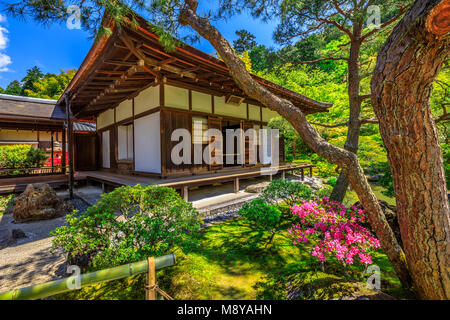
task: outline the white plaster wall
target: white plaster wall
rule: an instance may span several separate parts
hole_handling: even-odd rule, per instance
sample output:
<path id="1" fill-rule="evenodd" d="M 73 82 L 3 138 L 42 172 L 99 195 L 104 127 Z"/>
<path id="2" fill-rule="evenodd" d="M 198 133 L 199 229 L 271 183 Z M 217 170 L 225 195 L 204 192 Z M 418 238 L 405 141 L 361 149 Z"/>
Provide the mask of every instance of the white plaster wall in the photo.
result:
<path id="1" fill-rule="evenodd" d="M 260 121 L 261 121 L 260 107 L 255 105 L 249 104 L 249 120 Z"/>
<path id="2" fill-rule="evenodd" d="M 194 91 L 192 91 L 192 110 L 195 111 L 203 112 L 208 113 L 212 113 L 212 102 L 211 95 L 198 92 Z"/>
<path id="3" fill-rule="evenodd" d="M 127 126 L 118 126 L 118 159 L 121 160 L 132 160 L 133 158 L 133 128 L 132 124 Z"/>
<path id="4" fill-rule="evenodd" d="M 114 109 L 109 109 L 101 113 L 97 118 L 97 128 L 100 129 L 112 124 L 114 124 Z"/>
<path id="5" fill-rule="evenodd" d="M 37 141 L 37 133 L 36 131 L 26 130 L 11 130 L 1 129 L 0 132 L 0 141 L 28 141 L 32 142 L 33 141 Z"/>
<path id="6" fill-rule="evenodd" d="M 155 173 L 161 173 L 161 156 L 160 133 L 160 113 L 156 112 L 147 116 L 139 118 L 134 121 L 135 131 L 135 170 L 137 171 Z"/>
<path id="7" fill-rule="evenodd" d="M 130 99 L 124 101 L 116 107 L 116 121 L 118 122 L 125 119 L 132 117 L 132 100 Z"/>
<path id="8" fill-rule="evenodd" d="M 230 104 L 226 104 L 225 102 L 225 98 L 224 96 L 220 97 L 215 96 L 214 99 L 214 110 L 215 114 L 233 117 L 237 118 L 246 119 L 247 117 L 246 103 L 242 103 L 238 106 Z"/>
<path id="9" fill-rule="evenodd" d="M 189 93 L 188 89 L 181 88 L 168 85 L 164 85 L 164 106 L 187 110 L 189 110 Z"/>
<path id="10" fill-rule="evenodd" d="M 159 84 L 158 86 L 150 87 L 142 91 L 138 96 L 134 98 L 135 108 L 135 115 L 137 115 L 141 113 L 154 108 L 160 106 L 160 101 Z"/>
<path id="11" fill-rule="evenodd" d="M 279 114 L 275 111 L 273 111 L 267 108 L 262 108 L 262 121 L 264 122 L 268 122 L 273 118 L 279 116 Z"/>
<path id="12" fill-rule="evenodd" d="M 103 132 L 102 133 L 102 164 L 103 168 L 110 168 L 110 132 L 111 131 L 107 130 Z"/>

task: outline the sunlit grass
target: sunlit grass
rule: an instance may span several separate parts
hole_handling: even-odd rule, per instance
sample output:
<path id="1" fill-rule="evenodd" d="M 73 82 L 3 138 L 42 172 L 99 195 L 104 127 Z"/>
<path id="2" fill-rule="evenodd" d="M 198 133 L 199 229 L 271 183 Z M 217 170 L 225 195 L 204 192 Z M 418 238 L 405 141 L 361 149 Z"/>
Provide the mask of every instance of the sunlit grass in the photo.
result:
<path id="1" fill-rule="evenodd" d="M 396 206 L 396 201 L 394 197 L 390 197 L 385 195 L 381 192 L 385 190 L 385 188 L 379 185 L 371 184 L 372 191 L 373 191 L 376 197 L 380 200 L 386 201 L 388 204 Z M 355 202 L 359 201 L 358 197 L 355 191 L 353 190 L 347 192 L 343 202 L 345 206 L 350 206 L 354 204 Z"/>
<path id="2" fill-rule="evenodd" d="M 325 273 L 320 271 L 320 265 L 309 253 L 312 245 L 301 248 L 292 245 L 285 232 L 277 235 L 272 245 L 265 249 L 264 244 L 270 234 L 256 231 L 242 218 L 227 221 L 221 224 L 203 230 L 200 245 L 192 248 L 176 248 L 177 265 L 161 271 L 157 274 L 159 285 L 175 299 L 194 299 L 198 300 L 213 299 L 285 299 L 285 281 L 290 276 L 303 277 L 302 281 L 330 286 L 330 282 L 339 284 L 338 288 L 343 288 L 343 284 L 349 285 L 360 278 L 363 270 L 363 266 L 352 266 L 347 270 L 354 280 L 350 281 L 344 275 L 342 266 L 334 258 L 327 263 Z M 146 276 L 142 275 L 85 288 L 80 291 L 58 296 L 63 299 L 145 299 L 144 285 Z M 379 250 L 373 256 L 373 262 L 380 267 L 384 292 L 401 298 L 405 295 L 387 257 Z M 340 292 L 330 293 L 328 288 L 326 293 L 321 293 L 324 298 L 341 294 Z M 314 281 L 324 278 L 328 280 L 316 282 Z"/>

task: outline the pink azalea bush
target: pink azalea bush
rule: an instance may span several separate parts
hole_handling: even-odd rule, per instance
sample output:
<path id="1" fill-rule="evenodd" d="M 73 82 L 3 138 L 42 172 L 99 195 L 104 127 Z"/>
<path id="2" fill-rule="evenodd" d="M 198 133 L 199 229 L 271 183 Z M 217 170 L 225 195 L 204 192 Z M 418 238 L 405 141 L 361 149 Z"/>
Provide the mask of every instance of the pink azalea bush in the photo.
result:
<path id="1" fill-rule="evenodd" d="M 345 265 L 352 265 L 358 256 L 360 262 L 366 265 L 372 264 L 371 256 L 369 252 L 380 247 L 379 240 L 372 236 L 369 230 L 362 225 L 366 220 L 365 214 L 363 210 L 358 210 L 354 207 L 347 209 L 341 204 L 330 200 L 326 197 L 305 202 L 300 205 L 293 206 L 291 209 L 292 213 L 299 218 L 299 222 L 293 225 L 288 231 L 289 235 L 293 238 L 293 245 L 299 245 L 310 242 L 317 243 L 310 253 L 324 263 L 327 259 L 327 256 L 334 256 Z"/>

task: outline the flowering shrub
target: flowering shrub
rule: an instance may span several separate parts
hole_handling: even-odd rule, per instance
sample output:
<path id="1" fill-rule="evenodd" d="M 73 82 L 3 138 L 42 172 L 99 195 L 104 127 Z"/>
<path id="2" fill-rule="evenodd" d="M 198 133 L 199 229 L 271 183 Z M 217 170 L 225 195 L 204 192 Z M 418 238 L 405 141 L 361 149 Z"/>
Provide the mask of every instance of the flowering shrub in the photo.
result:
<path id="1" fill-rule="evenodd" d="M 305 202 L 302 204 L 291 208 L 292 213 L 299 218 L 299 222 L 293 225 L 287 232 L 292 236 L 294 245 L 299 245 L 313 241 L 316 243 L 311 254 L 323 262 L 327 261 L 327 256 L 334 256 L 345 265 L 354 263 L 355 257 L 359 257 L 360 262 L 367 265 L 372 263 L 370 250 L 376 249 L 380 247 L 379 240 L 372 236 L 369 230 L 361 225 L 367 221 L 363 210 L 358 210 L 354 207 L 347 209 L 342 205 L 336 202 L 332 202 L 327 197 L 323 198 Z"/>
<path id="2" fill-rule="evenodd" d="M 197 236 L 200 229 L 201 218 L 192 205 L 181 198 L 174 189 L 166 187 L 146 186 L 137 185 L 120 187 L 109 193 L 103 194 L 96 204 L 88 208 L 86 212 L 79 215 L 76 211 L 66 216 L 66 225 L 59 227 L 50 234 L 56 236 L 53 240 L 53 249 L 62 249 L 68 253 L 69 264 L 77 264 L 81 261 L 88 265 L 80 267 L 92 267 L 98 269 L 139 261 L 152 256 L 160 256 L 172 252 L 177 245 L 195 246 L 198 242 Z"/>

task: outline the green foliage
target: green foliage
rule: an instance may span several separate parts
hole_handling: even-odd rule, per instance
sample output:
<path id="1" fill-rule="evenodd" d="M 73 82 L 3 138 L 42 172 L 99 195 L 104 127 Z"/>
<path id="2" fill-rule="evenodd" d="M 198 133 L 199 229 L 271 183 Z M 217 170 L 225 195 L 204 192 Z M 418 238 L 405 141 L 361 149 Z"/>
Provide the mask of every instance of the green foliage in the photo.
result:
<path id="1" fill-rule="evenodd" d="M 239 211 L 240 216 L 241 215 L 253 223 L 259 228 L 267 231 L 275 233 L 278 227 L 281 220 L 281 212 L 275 207 L 267 204 L 263 199 L 259 198 L 249 202 L 245 203 Z"/>
<path id="2" fill-rule="evenodd" d="M 5 211 L 7 209 L 11 206 L 15 205 L 15 203 L 14 194 L 10 194 L 6 196 L 0 196 L 0 215 L 2 215 Z"/>
<path id="3" fill-rule="evenodd" d="M 337 179 L 336 177 L 332 177 L 328 179 L 326 183 L 329 185 L 334 187 L 336 185 Z"/>
<path id="4" fill-rule="evenodd" d="M 75 74 L 76 70 L 62 71 L 57 75 L 48 73 L 33 83 L 33 90 L 26 89 L 24 90 L 27 96 L 34 97 L 38 98 L 51 99 L 57 100 L 60 96 Z"/>
<path id="5" fill-rule="evenodd" d="M 263 192 L 260 198 L 255 199 L 249 203 L 245 203 L 239 211 L 241 215 L 251 222 L 250 224 L 256 229 L 272 233 L 266 244 L 266 245 L 271 243 L 275 235 L 278 231 L 281 225 L 283 220 L 290 216 L 290 208 L 304 200 L 309 200 L 312 195 L 310 188 L 308 186 L 295 182 L 279 179 L 281 180 L 273 180 L 267 188 Z"/>
<path id="6" fill-rule="evenodd" d="M 44 77 L 44 75 L 40 69 L 36 66 L 32 68 L 27 70 L 27 74 L 26 75 L 22 80 L 21 93 L 20 95 L 27 95 L 27 92 L 33 92 L 35 89 L 35 83 L 37 83 L 40 79 Z"/>
<path id="7" fill-rule="evenodd" d="M 267 299 L 287 299 L 285 288 L 294 275 L 304 274 L 311 280 L 324 278 L 319 270 L 320 266 L 317 261 L 310 259 L 309 251 L 313 249 L 313 243 L 303 248 L 295 247 L 287 236 L 287 232 L 283 230 L 275 236 L 271 250 L 266 249 L 260 239 L 270 237 L 270 232 L 261 233 L 254 230 L 253 223 L 246 219 L 233 219 L 204 229 L 200 233 L 200 246 L 184 247 L 176 251 L 177 265 L 158 271 L 158 285 L 176 300 L 244 300 Z M 83 288 L 55 298 L 76 300 L 83 299 L 144 299 L 145 276 L 138 276 Z M 373 256 L 374 263 L 381 268 L 382 291 L 398 298 L 405 298 L 399 281 L 386 255 L 381 250 Z M 338 277 L 344 281 L 348 281 L 337 261 L 331 259 L 326 266 L 326 277 Z M 358 278 L 362 275 L 363 267 L 358 265 L 348 267 L 348 272 Z M 320 288 L 327 290 L 326 283 Z"/>
<path id="8" fill-rule="evenodd" d="M 384 166 L 384 175 L 382 179 L 380 179 L 380 184 L 386 189 L 382 191 L 382 195 L 383 194 L 389 197 L 394 197 L 395 195 L 393 183 L 392 173 L 388 164 L 389 163 L 385 163 Z"/>
<path id="9" fill-rule="evenodd" d="M 27 70 L 27 75 L 22 80 L 22 82 L 15 80 L 9 84 L 4 93 L 14 95 L 27 96 L 46 99 L 58 99 L 73 77 L 77 70 L 69 70 L 65 71 L 63 70 L 58 74 L 53 74 L 49 73 L 43 74 L 39 68 L 35 66 L 31 69 Z"/>
<path id="10" fill-rule="evenodd" d="M 329 198 L 331 194 L 333 189 L 330 187 L 324 187 L 316 192 L 315 194 L 318 198 L 322 198 L 325 197 Z"/>
<path id="11" fill-rule="evenodd" d="M 172 252 L 176 245 L 197 245 L 196 235 L 200 228 L 201 218 L 192 206 L 181 198 L 174 189 L 165 187 L 143 186 L 138 185 L 133 187 L 127 186 L 118 188 L 111 192 L 103 195 L 101 199 L 80 216 L 75 212 L 66 216 L 67 225 L 61 226 L 51 233 L 55 236 L 53 243 L 53 249 L 62 248 L 69 254 L 69 259 L 85 255 L 92 259 L 91 266 L 94 270 L 139 261 L 151 256 L 160 256 Z"/>
<path id="12" fill-rule="evenodd" d="M 15 80 L 10 83 L 9 83 L 4 92 L 5 94 L 14 95 L 20 95 L 22 90 L 22 88 L 20 82 L 16 80 Z"/>
<path id="13" fill-rule="evenodd" d="M 274 68 L 279 65 L 280 61 L 280 57 L 277 52 L 275 52 L 271 49 L 270 49 L 263 45 L 254 46 L 250 51 L 249 54 L 252 62 L 252 68 L 254 72 L 270 72 L 274 71 Z"/>
<path id="14" fill-rule="evenodd" d="M 246 51 L 249 51 L 258 44 L 255 41 L 256 37 L 245 29 L 242 29 L 235 32 L 235 33 L 238 37 L 238 39 L 234 40 L 233 43 L 233 47 L 236 52 L 236 53 L 241 54 Z"/>
<path id="15" fill-rule="evenodd" d="M 448 144 L 441 144 L 441 145 L 443 152 L 444 167 L 447 185 L 447 190 L 450 190 L 450 145 Z"/>
<path id="16" fill-rule="evenodd" d="M 36 149 L 30 145 L 5 145 L 0 147 L 0 168 L 28 168 L 41 167 L 47 158 L 44 153 L 41 149 Z"/>
<path id="17" fill-rule="evenodd" d="M 273 205 L 277 205 L 278 201 L 281 201 L 283 207 L 287 207 L 288 209 L 304 200 L 309 200 L 312 195 L 311 189 L 306 185 L 291 181 L 287 180 L 277 179 L 279 180 L 273 180 L 267 188 L 263 192 L 261 196 L 267 204 Z"/>

